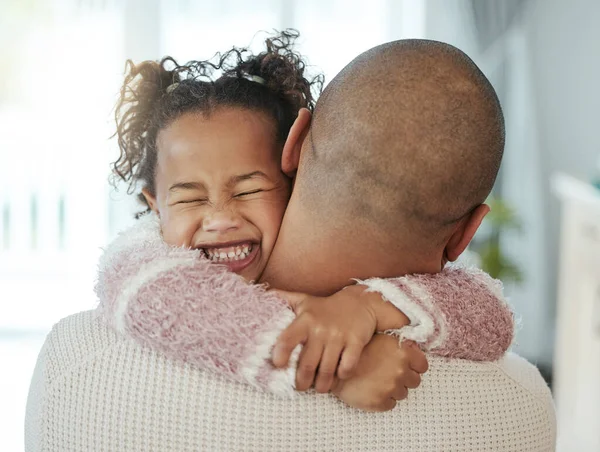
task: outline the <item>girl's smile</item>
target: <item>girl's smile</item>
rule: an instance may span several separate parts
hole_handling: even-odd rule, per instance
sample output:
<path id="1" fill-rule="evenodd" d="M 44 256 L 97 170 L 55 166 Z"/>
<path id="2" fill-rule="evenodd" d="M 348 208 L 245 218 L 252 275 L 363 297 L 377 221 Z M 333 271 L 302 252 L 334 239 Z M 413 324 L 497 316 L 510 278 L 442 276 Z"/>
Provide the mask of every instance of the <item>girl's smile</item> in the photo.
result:
<path id="1" fill-rule="evenodd" d="M 260 249 L 260 244 L 249 241 L 241 241 L 243 242 L 205 245 L 201 248 L 208 259 L 215 263 L 219 263 L 227 266 L 232 271 L 238 273 L 250 265 L 254 260 L 258 254 Z"/>
<path id="2" fill-rule="evenodd" d="M 147 190 L 143 192 L 150 206 L 160 217 L 164 241 L 172 245 L 202 249 L 207 258 L 228 268 L 250 280 L 257 280 L 265 267 L 275 242 L 290 193 L 290 181 L 280 170 L 281 149 L 277 142 L 274 123 L 260 112 L 240 108 L 222 107 L 208 114 L 186 112 L 159 133 L 157 143 L 156 196 Z"/>

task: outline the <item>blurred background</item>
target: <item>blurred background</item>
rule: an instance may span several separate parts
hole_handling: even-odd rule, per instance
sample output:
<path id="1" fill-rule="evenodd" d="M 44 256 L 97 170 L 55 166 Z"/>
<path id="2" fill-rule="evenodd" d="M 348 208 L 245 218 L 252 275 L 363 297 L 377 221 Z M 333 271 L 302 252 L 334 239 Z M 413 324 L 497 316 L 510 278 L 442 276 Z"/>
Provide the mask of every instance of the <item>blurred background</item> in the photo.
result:
<path id="1" fill-rule="evenodd" d="M 0 363 L 0 421 L 3 451 L 20 451 L 23 447 L 23 420 L 29 380 L 45 335 L 62 316 L 96 307 L 93 285 L 100 248 L 131 222 L 138 206 L 124 189 L 113 191 L 108 184 L 109 163 L 117 156 L 112 113 L 127 57 L 137 61 L 171 55 L 182 61 L 207 58 L 234 45 L 260 47 L 264 35 L 256 32 L 293 27 L 301 32 L 299 50 L 305 54 L 314 73 L 323 71 L 328 81 L 358 53 L 380 43 L 401 38 L 427 38 L 450 42 L 470 55 L 493 83 L 504 106 L 507 128 L 507 146 L 503 165 L 492 197 L 493 213 L 478 235 L 468 257 L 502 280 L 521 322 L 513 350 L 537 365 L 554 390 L 558 407 L 560 451 L 600 451 L 600 189 L 600 147 L 598 128 L 600 99 L 600 1 L 591 0 L 323 0 L 0 0 Z"/>

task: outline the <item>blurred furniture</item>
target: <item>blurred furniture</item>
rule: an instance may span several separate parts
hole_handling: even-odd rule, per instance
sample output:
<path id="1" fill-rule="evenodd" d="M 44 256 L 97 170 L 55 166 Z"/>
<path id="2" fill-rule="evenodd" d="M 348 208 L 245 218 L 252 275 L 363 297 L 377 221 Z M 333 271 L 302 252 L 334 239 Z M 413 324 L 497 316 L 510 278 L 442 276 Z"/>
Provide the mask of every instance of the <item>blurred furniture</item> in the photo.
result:
<path id="1" fill-rule="evenodd" d="M 556 174 L 552 180 L 552 186 L 562 205 L 557 317 L 557 329 L 554 368 L 554 391 L 557 410 L 559 450 L 586 452 L 600 451 L 600 190 L 564 174 Z"/>

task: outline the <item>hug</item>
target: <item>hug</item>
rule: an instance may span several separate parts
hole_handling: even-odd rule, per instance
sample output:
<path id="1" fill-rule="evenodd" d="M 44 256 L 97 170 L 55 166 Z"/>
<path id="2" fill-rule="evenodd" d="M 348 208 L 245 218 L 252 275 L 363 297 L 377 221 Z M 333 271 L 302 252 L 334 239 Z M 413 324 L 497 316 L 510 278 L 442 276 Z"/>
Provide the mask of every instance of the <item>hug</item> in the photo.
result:
<path id="1" fill-rule="evenodd" d="M 535 367 L 509 351 L 514 332 L 514 316 L 504 297 L 501 284 L 480 270 L 453 263 L 466 249 L 489 209 L 485 202 L 496 180 L 504 149 L 504 115 L 493 87 L 472 60 L 459 49 L 442 42 L 412 39 L 384 43 L 357 56 L 323 89 L 323 77 L 308 77 L 303 57 L 294 48 L 297 32 L 286 31 L 267 39 L 260 53 L 236 47 L 209 60 L 179 63 L 169 56 L 159 61 L 129 62 L 115 114 L 120 157 L 112 166 L 114 179 L 125 181 L 141 200 L 139 220 L 107 246 L 100 260 L 96 288 L 99 307 L 64 318 L 53 328 L 39 356 L 29 394 L 26 423 L 26 451 L 311 451 L 554 451 L 556 428 L 551 393 Z"/>

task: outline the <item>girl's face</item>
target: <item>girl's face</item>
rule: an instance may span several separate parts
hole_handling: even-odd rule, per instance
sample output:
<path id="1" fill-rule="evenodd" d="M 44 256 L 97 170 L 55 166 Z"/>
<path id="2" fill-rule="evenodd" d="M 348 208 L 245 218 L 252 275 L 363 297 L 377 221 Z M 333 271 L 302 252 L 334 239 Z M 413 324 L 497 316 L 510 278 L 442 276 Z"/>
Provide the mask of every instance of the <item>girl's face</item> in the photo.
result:
<path id="1" fill-rule="evenodd" d="M 151 207 L 159 215 L 164 241 L 171 245 L 201 249 L 211 261 L 225 265 L 248 280 L 257 280 L 265 267 L 276 240 L 291 190 L 290 180 L 280 171 L 281 149 L 277 146 L 275 125 L 265 114 L 238 108 L 220 108 L 207 118 L 200 113 L 186 113 L 160 132 L 157 139 L 158 156 L 155 181 L 156 198 L 144 189 L 143 193 Z"/>

